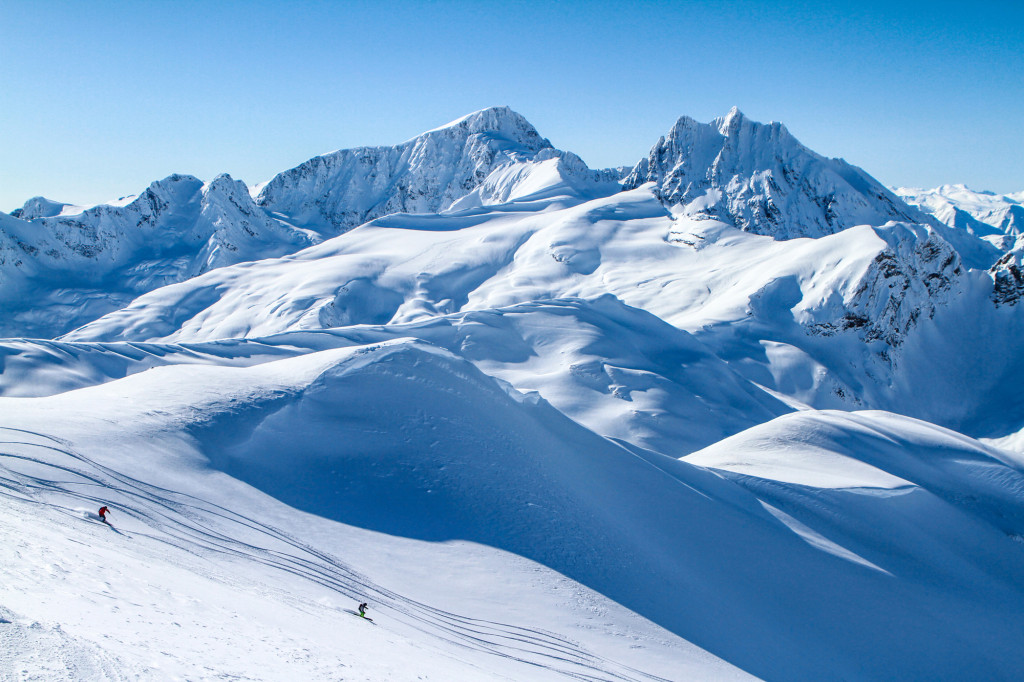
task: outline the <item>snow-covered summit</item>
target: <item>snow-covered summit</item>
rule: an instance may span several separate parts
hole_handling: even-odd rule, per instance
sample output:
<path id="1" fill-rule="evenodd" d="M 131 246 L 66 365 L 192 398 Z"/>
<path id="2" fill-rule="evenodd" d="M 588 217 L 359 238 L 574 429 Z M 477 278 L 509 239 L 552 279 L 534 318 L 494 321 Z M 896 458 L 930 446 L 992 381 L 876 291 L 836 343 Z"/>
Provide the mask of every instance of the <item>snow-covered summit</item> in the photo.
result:
<path id="1" fill-rule="evenodd" d="M 750 120 L 734 107 L 728 114 L 704 125 L 687 116 L 681 117 L 665 137 L 660 138 L 646 158 L 639 162 L 623 183 L 629 189 L 653 181 L 655 194 L 668 206 L 675 207 L 692 216 L 713 218 L 733 224 L 741 229 L 782 239 L 823 236 L 860 224 L 880 225 L 889 221 L 924 222 L 922 215 L 902 202 L 866 172 L 839 159 L 827 159 L 800 144 L 780 122 L 764 124 Z"/>
<path id="2" fill-rule="evenodd" d="M 29 198 L 22 207 L 11 212 L 11 216 L 25 220 L 30 220 L 43 217 L 51 217 L 81 213 L 85 208 L 77 205 L 51 200 L 41 196 Z"/>
<path id="3" fill-rule="evenodd" d="M 375 218 L 394 213 L 439 213 L 479 188 L 497 171 L 517 166 L 516 177 L 492 181 L 471 204 L 506 200 L 513 190 L 507 187 L 510 181 L 523 182 L 531 167 L 522 165 L 569 156 L 552 147 L 524 117 L 507 107 L 494 107 L 475 112 L 395 146 L 345 149 L 311 159 L 297 167 L 279 174 L 264 186 L 257 197 L 257 203 L 270 212 L 284 216 L 291 222 L 329 234 L 343 232 Z M 577 167 L 583 163 L 573 155 L 567 162 L 573 171 L 585 176 L 592 172 Z"/>

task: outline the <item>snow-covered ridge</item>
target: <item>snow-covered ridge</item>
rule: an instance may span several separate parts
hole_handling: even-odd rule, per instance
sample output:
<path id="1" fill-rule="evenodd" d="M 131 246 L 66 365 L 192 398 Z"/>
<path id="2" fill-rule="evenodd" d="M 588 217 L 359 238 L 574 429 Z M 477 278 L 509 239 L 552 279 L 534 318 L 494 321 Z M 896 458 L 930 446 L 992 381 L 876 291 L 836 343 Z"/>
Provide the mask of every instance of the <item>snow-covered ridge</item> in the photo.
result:
<path id="1" fill-rule="evenodd" d="M 959 256 L 953 247 L 927 227 L 922 225 L 895 223 L 872 229 L 887 245 L 872 261 L 866 272 L 858 279 L 851 282 L 851 293 L 844 302 L 841 319 L 834 311 L 831 320 L 807 322 L 812 333 L 830 335 L 841 330 L 861 328 L 865 342 L 882 341 L 891 348 L 899 347 L 906 336 L 921 317 L 933 317 L 937 308 L 959 293 L 961 288 L 960 278 L 964 273 Z"/>
<path id="2" fill-rule="evenodd" d="M 903 200 L 934 216 L 943 223 L 989 238 L 1007 236 L 1012 239 L 1024 233 L 1024 192 L 1002 195 L 990 192 L 977 192 L 961 184 L 948 184 L 932 189 L 899 187 L 894 190 Z"/>
<path id="3" fill-rule="evenodd" d="M 288 220 L 330 234 L 340 233 L 373 219 L 395 213 L 439 213 L 472 193 L 476 195 L 461 207 L 502 202 L 531 192 L 515 191 L 536 164 L 558 159 L 560 173 L 592 181 L 610 180 L 589 170 L 576 156 L 555 150 L 524 117 L 505 106 L 481 110 L 395 146 L 346 149 L 313 158 L 295 168 L 277 175 L 260 190 L 256 203 L 272 213 L 287 216 Z M 501 170 L 501 178 L 490 177 Z"/>
<path id="4" fill-rule="evenodd" d="M 0 333 L 51 336 L 121 305 L 129 298 L 158 287 L 182 281 L 224 265 L 282 255 L 317 242 L 316 235 L 270 218 L 252 202 L 245 185 L 223 174 L 207 184 L 189 175 L 174 175 L 152 184 L 141 195 L 123 206 L 103 204 L 76 213 L 24 220 L 4 215 L 0 219 L 0 298 L 9 314 L 0 323 Z M 87 300 L 89 305 L 68 306 L 69 294 Z M 35 299 L 29 302 L 22 297 L 31 290 Z"/>
<path id="5" fill-rule="evenodd" d="M 22 207 L 11 212 L 11 216 L 25 220 L 32 220 L 38 218 L 78 214 L 85 210 L 85 207 L 51 200 L 41 196 L 28 199 Z"/>
<path id="6" fill-rule="evenodd" d="M 781 239 L 824 236 L 860 224 L 880 225 L 890 221 L 921 222 L 925 219 L 865 172 L 839 159 L 827 159 L 802 146 L 780 122 L 764 124 L 749 120 L 735 107 L 728 114 L 705 125 L 685 116 L 680 118 L 666 136 L 660 139 L 623 182 L 628 189 L 653 181 L 656 194 L 667 206 L 676 206 L 689 216 L 708 217 L 730 223 L 741 229 Z"/>

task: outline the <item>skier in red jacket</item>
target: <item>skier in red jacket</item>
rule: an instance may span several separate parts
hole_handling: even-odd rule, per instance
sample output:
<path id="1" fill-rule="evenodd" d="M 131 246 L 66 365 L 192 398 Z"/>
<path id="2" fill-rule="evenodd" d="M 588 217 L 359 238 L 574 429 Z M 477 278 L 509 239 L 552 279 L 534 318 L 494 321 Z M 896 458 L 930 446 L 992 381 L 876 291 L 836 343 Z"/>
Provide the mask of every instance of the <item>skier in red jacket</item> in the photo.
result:
<path id="1" fill-rule="evenodd" d="M 110 511 L 107 506 L 102 506 L 99 510 L 99 515 L 101 518 L 102 522 L 107 523 L 106 514 Z"/>

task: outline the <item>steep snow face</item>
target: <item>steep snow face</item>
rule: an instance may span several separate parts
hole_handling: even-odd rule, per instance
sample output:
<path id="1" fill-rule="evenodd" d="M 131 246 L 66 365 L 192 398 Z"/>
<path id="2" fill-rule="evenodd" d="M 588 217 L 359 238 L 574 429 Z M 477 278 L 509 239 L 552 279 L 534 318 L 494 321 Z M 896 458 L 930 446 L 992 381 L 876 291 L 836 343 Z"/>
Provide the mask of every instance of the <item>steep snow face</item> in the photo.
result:
<path id="1" fill-rule="evenodd" d="M 277 175 L 261 189 L 256 202 L 269 211 L 286 216 L 290 221 L 330 234 L 341 233 L 374 218 L 395 213 L 435 213 L 443 211 L 468 194 L 475 194 L 464 206 L 502 202 L 541 188 L 514 189 L 523 183 L 529 166 L 565 156 L 558 169 L 579 178 L 603 179 L 584 167 L 578 157 L 554 150 L 526 119 L 504 106 L 476 112 L 396 146 L 347 149 L 314 158 L 293 169 Z M 502 170 L 502 175 L 487 182 L 493 172 Z"/>
<path id="2" fill-rule="evenodd" d="M 923 222 L 922 214 L 906 205 L 864 171 L 839 159 L 827 159 L 802 146 L 781 123 L 762 124 L 749 120 L 735 107 L 725 116 L 705 125 L 685 116 L 652 148 L 648 157 L 640 161 L 623 183 L 629 189 L 653 181 L 655 194 L 666 204 L 694 217 L 712 217 L 744 230 L 781 239 L 824 236 L 860 224 L 880 225 L 890 221 Z"/>
<path id="3" fill-rule="evenodd" d="M 908 203 L 918 207 L 949 226 L 963 229 L 994 242 L 1003 240 L 993 239 L 1004 235 L 1014 238 L 1024 233 L 1024 205 L 1021 200 L 1024 193 L 1001 195 L 990 192 L 973 191 L 962 184 L 951 184 L 932 189 L 908 188 L 904 187 L 896 188 L 895 193 Z"/>
<path id="4" fill-rule="evenodd" d="M 142 195 L 123 206 L 103 204 L 78 213 L 24 220 L 4 215 L 0 221 L 0 299 L 9 313 L 0 323 L 0 334 L 53 336 L 126 303 L 129 298 L 161 286 L 182 281 L 217 267 L 291 252 L 318 241 L 315 235 L 272 220 L 253 203 L 244 184 L 223 175 L 206 184 L 191 176 L 174 175 L 152 184 Z M 31 291 L 32 300 L 24 298 Z"/>

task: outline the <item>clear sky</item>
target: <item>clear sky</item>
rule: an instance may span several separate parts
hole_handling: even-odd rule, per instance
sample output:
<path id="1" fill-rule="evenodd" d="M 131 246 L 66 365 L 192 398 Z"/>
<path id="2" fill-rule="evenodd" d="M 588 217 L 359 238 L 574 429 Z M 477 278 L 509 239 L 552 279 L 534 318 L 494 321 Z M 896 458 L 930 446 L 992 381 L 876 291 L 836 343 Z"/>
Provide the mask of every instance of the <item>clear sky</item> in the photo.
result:
<path id="1" fill-rule="evenodd" d="M 1024 191 L 1024 2 L 677 2 L 379 2 L 80 1 L 0 0 L 0 210 L 10 211 L 35 194 L 73 203 L 94 203 L 140 192 L 152 181 L 180 171 L 208 180 L 223 171 L 254 185 L 313 156 L 344 147 L 398 143 L 469 112 L 493 105 L 509 105 L 532 122 L 557 147 L 578 153 L 592 167 L 634 164 L 683 113 L 707 122 L 735 105 L 756 121 L 781 120 L 801 142 L 824 155 L 843 157 L 890 185 L 932 186 L 957 182 L 999 192 Z"/>

